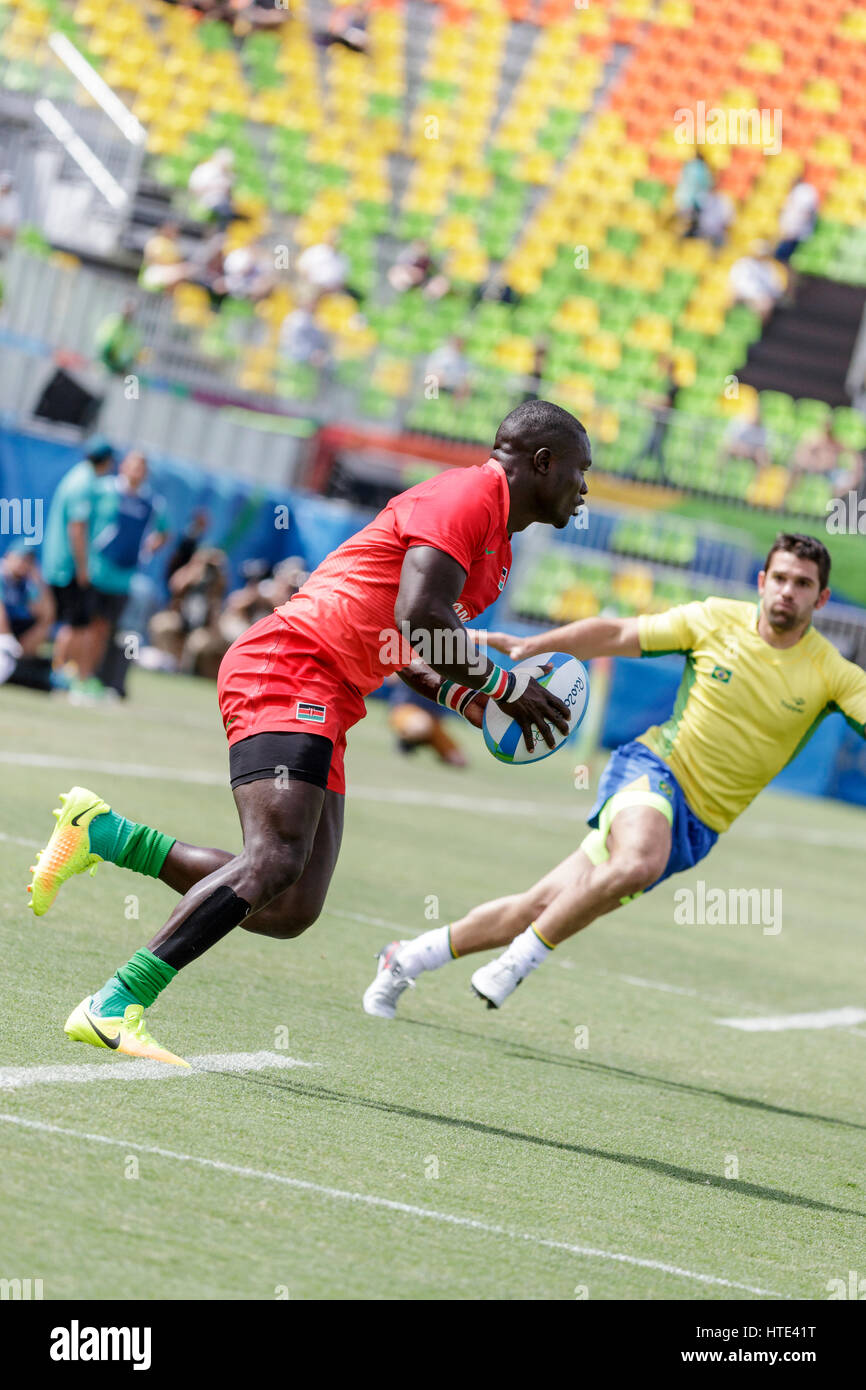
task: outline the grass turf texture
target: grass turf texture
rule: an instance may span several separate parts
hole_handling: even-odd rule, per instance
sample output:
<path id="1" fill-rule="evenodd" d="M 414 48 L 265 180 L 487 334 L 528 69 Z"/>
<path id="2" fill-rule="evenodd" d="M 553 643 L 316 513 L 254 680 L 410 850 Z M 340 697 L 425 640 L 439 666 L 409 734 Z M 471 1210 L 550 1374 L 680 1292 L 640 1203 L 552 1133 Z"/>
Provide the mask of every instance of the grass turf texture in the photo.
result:
<path id="1" fill-rule="evenodd" d="M 663 886 L 565 945 L 498 1013 L 486 1011 L 467 989 L 476 958 L 421 979 L 392 1024 L 364 1016 L 359 1001 L 385 941 L 426 928 L 433 894 L 443 923 L 486 897 L 525 887 L 578 842 L 590 795 L 573 791 L 571 749 L 538 767 L 502 768 L 467 727 L 454 724 L 473 756 L 465 774 L 394 754 L 380 705 L 350 736 L 348 813 L 343 852 L 323 918 L 299 941 L 280 943 L 237 930 L 175 981 L 149 1016 L 158 1039 L 182 1054 L 274 1050 L 285 1027 L 289 1053 L 318 1067 L 80 1086 L 65 1082 L 0 1093 L 1 1112 L 122 1141 L 116 1147 L 0 1122 L 3 1275 L 44 1279 L 45 1298 L 105 1297 L 104 1268 L 110 1267 L 112 1297 L 271 1299 L 282 1288 L 293 1298 L 575 1298 L 729 1299 L 749 1294 L 658 1270 L 348 1201 L 124 1147 L 133 1143 L 384 1198 L 542 1239 L 634 1257 L 801 1298 L 827 1298 L 826 1282 L 862 1265 L 864 1218 L 862 1074 L 866 1029 L 744 1034 L 714 1020 L 857 1005 L 862 956 L 861 812 L 837 804 L 765 795 L 695 873 Z M 227 767 L 213 686 L 139 674 L 129 704 L 102 712 L 3 689 L 2 946 L 5 982 L 0 1065 L 84 1064 L 122 1069 L 125 1060 L 68 1043 L 61 1031 L 68 1010 L 161 925 L 174 898 L 166 887 L 107 866 L 66 886 L 50 916 L 37 921 L 24 908 L 30 846 L 47 838 L 58 791 L 79 780 L 126 814 L 200 843 L 239 845 L 231 792 L 216 785 Z M 785 925 L 777 937 L 756 926 L 675 926 L 673 891 L 701 877 L 711 886 L 783 888 Z M 575 1049 L 575 1028 L 589 1028 L 589 1049 Z M 92 764 L 137 764 L 139 770 L 94 771 Z M 150 766 L 171 769 L 171 780 L 139 775 Z M 724 1176 L 734 1154 L 739 1177 Z"/>

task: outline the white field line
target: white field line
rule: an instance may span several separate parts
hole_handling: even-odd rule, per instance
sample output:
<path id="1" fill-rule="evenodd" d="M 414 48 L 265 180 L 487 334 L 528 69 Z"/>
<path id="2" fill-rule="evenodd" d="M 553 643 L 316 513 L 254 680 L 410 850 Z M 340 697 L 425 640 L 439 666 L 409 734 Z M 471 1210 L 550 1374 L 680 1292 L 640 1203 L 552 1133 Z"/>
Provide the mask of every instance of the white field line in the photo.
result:
<path id="1" fill-rule="evenodd" d="M 692 989 L 609 971 L 603 968 L 596 968 L 590 973 L 620 980 L 634 986 L 694 998 L 718 1007 L 722 1001 L 718 997 L 707 995 Z M 397 933 L 399 937 L 411 937 L 415 933 L 413 928 L 384 919 L 325 905 L 323 915 L 374 926 Z M 0 832 L 0 842 L 13 843 L 29 849 L 37 849 L 43 847 L 39 842 L 23 839 Z M 561 968 L 572 969 L 577 968 L 574 962 L 560 958 L 556 962 Z M 715 1020 L 719 1022 L 746 1029 L 747 1021 Z M 866 1038 L 866 1031 L 852 1026 L 845 1029 L 849 1032 Z M 856 1018 L 855 1022 L 866 1022 L 866 1011 L 861 1011 L 863 1016 Z M 741 1007 L 750 1007 L 759 1010 L 761 1006 L 745 1004 Z M 825 1026 L 845 1026 L 844 1022 Z"/>
<path id="2" fill-rule="evenodd" d="M 514 798 L 484 798 L 406 788 L 380 788 L 349 784 L 348 799 L 456 811 L 474 815 L 530 816 L 547 817 L 552 812 L 549 802 Z M 94 760 L 0 750 L 0 764 L 82 772 L 169 782 L 228 788 L 228 771 L 181 770 L 176 767 Z M 839 833 L 814 827 L 795 828 L 771 823 L 736 827 L 727 833 L 735 838 L 744 835 L 751 839 L 757 838 L 858 850 L 862 849 L 862 835 Z M 555 808 L 555 816 L 561 820 L 585 822 L 584 808 L 560 806 Z"/>
<path id="3" fill-rule="evenodd" d="M 809 1030 L 833 1028 L 843 1028 L 853 1029 L 853 1025 L 866 1022 L 866 1009 L 854 1006 L 848 1006 L 840 1008 L 811 1012 L 743 1019 L 731 1018 L 716 1019 L 715 1023 L 748 1032 L 769 1032 L 795 1030 Z"/>
<path id="4" fill-rule="evenodd" d="M 68 1128 L 40 1121 L 0 1112 L 0 1121 L 31 1130 L 134 1151 L 217 1171 L 241 1178 L 273 1183 L 338 1201 L 381 1209 L 408 1216 L 476 1231 L 539 1247 L 648 1269 L 704 1284 L 738 1290 L 769 1298 L 785 1298 L 777 1292 L 717 1276 L 693 1271 L 660 1261 L 545 1238 L 515 1231 L 477 1219 L 439 1211 L 373 1195 L 330 1187 L 266 1170 L 259 1170 L 128 1140 Z"/>
<path id="5" fill-rule="evenodd" d="M 188 1079 L 198 1073 L 247 1073 L 273 1068 L 313 1067 L 320 1064 L 306 1062 L 277 1052 L 260 1051 L 248 1053 L 204 1054 L 188 1058 L 190 1069 L 145 1059 L 128 1059 L 100 1062 L 0 1068 L 0 1090 L 14 1090 L 35 1085 L 76 1083 L 85 1084 L 100 1081 L 122 1081 Z"/>
<path id="6" fill-rule="evenodd" d="M 624 982 L 640 987 L 652 989 L 657 991 L 699 998 L 704 998 L 694 989 L 677 986 L 623 974 L 616 974 L 614 977 Z"/>

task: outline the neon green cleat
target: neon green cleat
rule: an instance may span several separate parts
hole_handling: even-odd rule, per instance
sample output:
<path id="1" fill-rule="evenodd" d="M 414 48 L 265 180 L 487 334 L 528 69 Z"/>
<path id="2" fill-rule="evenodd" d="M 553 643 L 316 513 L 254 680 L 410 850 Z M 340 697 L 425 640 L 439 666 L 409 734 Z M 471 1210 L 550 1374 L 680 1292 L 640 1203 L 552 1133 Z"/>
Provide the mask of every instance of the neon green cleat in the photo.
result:
<path id="1" fill-rule="evenodd" d="M 53 811 L 57 824 L 45 848 L 37 854 L 37 864 L 31 867 L 33 877 L 27 891 L 31 894 L 30 905 L 36 916 L 44 915 L 52 905 L 62 884 L 76 874 L 87 872 L 94 873 L 101 860 L 100 856 L 91 853 L 89 827 L 95 816 L 109 812 L 110 808 L 102 799 L 87 789 L 76 786 L 60 796 L 61 807 Z"/>
<path id="2" fill-rule="evenodd" d="M 64 1031 L 70 1039 L 113 1050 L 134 1057 L 143 1058 L 186 1067 L 191 1065 L 161 1046 L 145 1029 L 142 1004 L 128 1005 L 122 1017 L 104 1018 L 92 1012 L 93 996 L 84 999 L 71 1013 L 64 1026 Z"/>

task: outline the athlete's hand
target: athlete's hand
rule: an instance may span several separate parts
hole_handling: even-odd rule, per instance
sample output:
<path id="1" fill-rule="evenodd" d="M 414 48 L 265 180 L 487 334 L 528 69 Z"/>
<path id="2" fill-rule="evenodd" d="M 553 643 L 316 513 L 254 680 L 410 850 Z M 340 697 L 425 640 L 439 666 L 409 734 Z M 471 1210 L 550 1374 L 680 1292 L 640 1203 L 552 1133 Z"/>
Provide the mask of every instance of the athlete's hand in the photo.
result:
<path id="1" fill-rule="evenodd" d="M 501 632 L 488 632 L 483 635 L 488 645 L 496 650 L 508 655 L 513 661 L 520 661 L 531 654 L 525 650 L 527 639 L 519 638 L 513 635 Z"/>
<path id="2" fill-rule="evenodd" d="M 490 697 L 486 694 L 479 692 L 466 706 L 463 711 L 463 718 L 475 728 L 482 729 L 485 709 Z"/>
<path id="3" fill-rule="evenodd" d="M 511 702 L 498 701 L 499 707 L 520 724 L 527 750 L 531 752 L 535 746 L 531 728 L 536 727 L 551 750 L 556 746 L 554 737 L 549 725 L 553 724 L 564 736 L 570 732 L 570 712 L 564 703 L 539 684 L 536 679 L 531 678 L 524 692 L 518 699 Z M 550 668 L 542 667 L 542 673 Z"/>

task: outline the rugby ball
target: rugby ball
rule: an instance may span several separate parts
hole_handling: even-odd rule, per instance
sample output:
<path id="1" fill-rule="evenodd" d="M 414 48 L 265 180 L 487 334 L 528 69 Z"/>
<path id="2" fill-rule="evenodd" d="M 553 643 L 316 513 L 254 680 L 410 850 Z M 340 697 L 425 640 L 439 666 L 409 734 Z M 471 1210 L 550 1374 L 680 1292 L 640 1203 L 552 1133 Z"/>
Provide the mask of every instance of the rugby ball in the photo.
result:
<path id="1" fill-rule="evenodd" d="M 551 724 L 556 746 L 551 750 L 538 730 L 533 727 L 534 746 L 532 752 L 527 749 L 520 725 L 499 705 L 489 700 L 485 709 L 483 728 L 484 740 L 489 751 L 500 761 L 511 764 L 531 763 L 542 760 L 558 750 L 576 731 L 583 719 L 588 705 L 589 691 L 588 673 L 582 663 L 572 656 L 556 652 L 549 652 L 532 657 L 515 665 L 512 669 L 516 672 L 548 665 L 551 669 L 537 678 L 538 682 L 569 707 L 571 713 L 569 734 L 564 735 Z"/>

